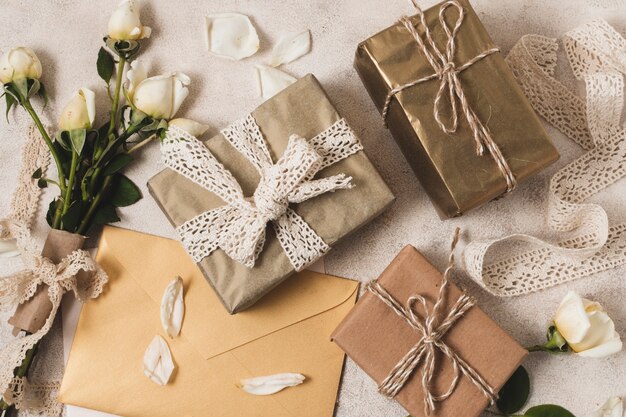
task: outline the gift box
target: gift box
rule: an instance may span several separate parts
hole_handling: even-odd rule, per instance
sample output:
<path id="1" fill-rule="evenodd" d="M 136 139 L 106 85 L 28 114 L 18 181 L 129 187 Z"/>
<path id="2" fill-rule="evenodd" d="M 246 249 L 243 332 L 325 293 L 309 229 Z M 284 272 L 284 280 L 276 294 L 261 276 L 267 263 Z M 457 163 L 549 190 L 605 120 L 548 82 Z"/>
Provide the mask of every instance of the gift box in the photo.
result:
<path id="1" fill-rule="evenodd" d="M 173 159 L 188 158 L 185 163 L 176 165 L 176 170 L 167 168 L 150 180 L 148 185 L 152 195 L 181 236 L 184 244 L 229 312 L 235 313 L 249 307 L 292 274 L 316 259 L 338 241 L 376 217 L 394 201 L 393 195 L 363 151 L 350 128 L 337 112 L 314 76 L 308 75 L 265 102 L 240 122 L 236 122 L 204 143 L 210 154 L 196 146 L 191 157 L 182 147 L 170 158 L 168 149 L 164 149 L 166 164 Z M 296 173 L 306 163 L 315 169 Z M 273 162 L 279 165 L 267 168 L 262 180 L 260 173 Z M 323 148 L 332 143 L 343 148 Z M 177 146 L 175 138 L 165 146 Z M 285 228 L 290 228 L 291 236 L 285 237 Z M 303 157 L 293 158 L 295 152 L 302 152 Z M 288 177 L 275 180 L 274 176 L 284 174 Z M 202 163 L 194 160 L 201 153 Z M 287 212 L 282 204 L 289 202 Z M 292 223 L 285 227 L 285 219 Z M 320 192 L 319 185 L 326 187 Z"/>
<path id="2" fill-rule="evenodd" d="M 458 382 L 447 399 L 434 403 L 431 415 L 439 417 L 476 417 L 482 412 L 521 363 L 528 352 L 523 348 L 482 311 L 458 288 L 448 281 L 431 331 L 422 332 L 419 327 L 427 322 L 427 316 L 431 316 L 442 286 L 442 274 L 434 267 L 412 246 L 406 246 L 375 282 L 368 285 L 368 290 L 333 333 L 332 338 L 378 385 L 381 392 L 393 397 L 414 417 L 428 416 L 423 385 L 423 376 L 432 358 L 430 389 L 434 396 L 446 393 L 455 376 L 453 355 L 457 360 L 460 371 Z M 403 361 L 422 346 L 425 353 L 416 360 L 416 367 L 407 370 L 408 380 L 398 382 L 398 375 L 393 375 Z M 434 347 L 429 358 L 428 346 Z M 426 306 L 422 305 L 422 296 Z"/>
<path id="3" fill-rule="evenodd" d="M 468 1 L 455 0 L 442 3 L 412 17 L 407 17 L 361 43 L 356 51 L 355 68 L 395 140 L 442 218 L 455 217 L 513 190 L 516 185 L 558 159 L 558 154 L 510 70 Z"/>

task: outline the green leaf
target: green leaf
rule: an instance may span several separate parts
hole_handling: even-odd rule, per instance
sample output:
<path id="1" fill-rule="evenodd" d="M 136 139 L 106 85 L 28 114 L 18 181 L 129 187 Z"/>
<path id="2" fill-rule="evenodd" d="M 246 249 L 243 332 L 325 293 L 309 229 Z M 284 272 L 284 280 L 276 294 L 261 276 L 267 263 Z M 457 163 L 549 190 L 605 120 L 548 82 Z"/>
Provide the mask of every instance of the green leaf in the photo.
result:
<path id="1" fill-rule="evenodd" d="M 97 70 L 100 77 L 108 84 L 109 84 L 115 69 L 115 62 L 111 54 L 105 49 L 101 47 L 98 54 L 97 63 Z"/>
<path id="2" fill-rule="evenodd" d="M 41 189 L 47 188 L 48 184 L 46 180 L 42 178 L 39 178 L 37 182 L 38 187 Z"/>
<path id="3" fill-rule="evenodd" d="M 27 82 L 28 89 L 28 93 L 27 97 L 30 98 L 39 93 L 41 87 L 41 83 L 36 79 L 28 79 Z"/>
<path id="4" fill-rule="evenodd" d="M 104 205 L 99 208 L 96 212 L 93 219 L 93 224 L 103 225 L 117 222 L 121 220 L 118 215 L 116 209 L 113 205 L 107 204 L 109 205 Z"/>
<path id="5" fill-rule="evenodd" d="M 85 144 L 86 136 L 86 129 L 76 129 L 69 132 L 70 138 L 71 143 L 74 150 L 78 155 L 81 155 Z"/>
<path id="6" fill-rule="evenodd" d="M 118 172 L 129 164 L 133 159 L 133 157 L 127 153 L 121 153 L 114 156 L 105 167 L 103 171 L 103 176 L 109 176 L 114 174 Z"/>
<path id="7" fill-rule="evenodd" d="M 41 167 L 34 172 L 33 173 L 31 178 L 36 179 L 40 179 L 42 177 L 43 173 L 43 171 Z"/>
<path id="8" fill-rule="evenodd" d="M 131 205 L 139 201 L 142 197 L 141 191 L 139 189 L 132 181 L 125 176 L 120 174 L 116 174 L 112 188 L 112 193 L 110 201 L 111 204 L 116 207 L 123 207 Z"/>
<path id="9" fill-rule="evenodd" d="M 63 131 L 58 131 L 56 135 L 55 136 L 55 142 L 63 149 L 67 151 L 71 151 L 70 142 L 69 132 Z"/>
<path id="10" fill-rule="evenodd" d="M 546 405 L 542 405 L 530 408 L 525 412 L 524 417 L 575 417 L 573 414 L 564 408 L 557 405 L 548 404 Z"/>
<path id="11" fill-rule="evenodd" d="M 55 199 L 54 201 L 53 199 L 49 205 L 48 210 L 46 215 L 46 219 L 49 225 L 51 226 L 53 225 L 53 221 L 56 210 L 58 204 L 60 204 L 60 200 L 59 199 Z"/>
<path id="12" fill-rule="evenodd" d="M 18 103 L 14 96 L 12 94 L 6 93 L 5 92 L 6 107 L 6 111 L 5 115 L 7 122 L 9 121 L 8 116 L 10 111 L 12 107 Z"/>
<path id="13" fill-rule="evenodd" d="M 38 92 L 37 95 L 44 100 L 44 104 L 43 108 L 44 110 L 47 106 L 49 101 L 49 97 L 48 96 L 47 91 L 44 86 L 43 83 L 40 83 L 40 87 Z"/>
<path id="14" fill-rule="evenodd" d="M 530 391 L 530 379 L 528 373 L 524 367 L 520 366 L 502 388 L 499 393 L 499 397 L 496 403 L 497 408 L 503 413 L 509 415 L 513 414 L 520 410 L 527 401 Z"/>
<path id="15" fill-rule="evenodd" d="M 66 213 L 62 217 L 63 229 L 73 233 L 77 228 L 81 220 L 81 206 L 79 202 L 75 201 L 68 209 Z"/>

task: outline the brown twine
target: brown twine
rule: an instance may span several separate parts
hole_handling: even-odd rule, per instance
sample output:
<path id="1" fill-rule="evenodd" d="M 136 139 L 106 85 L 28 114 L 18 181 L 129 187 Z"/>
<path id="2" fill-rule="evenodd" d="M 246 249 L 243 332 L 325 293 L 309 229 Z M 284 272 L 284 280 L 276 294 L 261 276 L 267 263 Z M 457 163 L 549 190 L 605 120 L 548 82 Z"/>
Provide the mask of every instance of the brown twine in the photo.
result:
<path id="1" fill-rule="evenodd" d="M 484 51 L 462 65 L 458 66 L 453 62 L 456 48 L 456 37 L 465 17 L 465 10 L 457 0 L 450 0 L 441 6 L 439 12 L 439 21 L 447 36 L 445 54 L 439 49 L 433 40 L 430 29 L 427 25 L 424 14 L 415 0 L 411 0 L 417 11 L 417 15 L 424 30 L 424 40 L 408 16 L 401 17 L 400 21 L 412 35 L 431 66 L 436 71 L 432 74 L 392 89 L 388 94 L 384 104 L 382 113 L 385 125 L 387 128 L 387 117 L 392 99 L 401 91 L 419 84 L 435 79 L 440 79 L 440 85 L 434 103 L 433 114 L 440 128 L 446 133 L 451 134 L 456 132 L 459 123 L 457 98 L 462 111 L 473 133 L 477 154 L 482 156 L 488 151 L 507 182 L 507 192 L 512 191 L 518 183 L 508 163 L 486 127 L 480 120 L 470 105 L 464 91 L 459 75 L 463 71 L 489 55 L 499 52 L 499 48 L 492 48 Z M 451 109 L 451 118 L 448 125 L 441 115 L 442 99 L 446 91 Z M 445 19 L 445 12 L 450 6 L 457 9 L 459 15 L 452 30 L 448 25 Z"/>
<path id="2" fill-rule="evenodd" d="M 445 296 L 449 283 L 449 276 L 454 264 L 454 251 L 459 238 L 459 229 L 457 228 L 454 234 L 447 267 L 443 275 L 442 282 L 436 302 L 430 311 L 425 298 L 417 294 L 410 297 L 405 307 L 396 300 L 376 281 L 371 282 L 367 285 L 367 289 L 402 318 L 416 331 L 422 335 L 420 339 L 398 363 L 379 386 L 379 391 L 384 395 L 391 398 L 395 397 L 404 386 L 420 363 L 423 363 L 422 385 L 425 407 L 425 415 L 431 415 L 435 408 L 435 403 L 444 401 L 452 395 L 463 373 L 489 400 L 493 405 L 497 398 L 497 393 L 474 369 L 442 341 L 443 337 L 464 314 L 475 304 L 474 300 L 465 294 L 461 295 L 444 319 L 439 322 L 438 318 L 445 303 Z M 447 391 L 440 395 L 433 394 L 432 381 L 434 376 L 437 348 L 452 362 L 454 376 Z M 414 308 L 417 301 L 424 307 L 425 316 L 423 320 L 417 315 Z"/>

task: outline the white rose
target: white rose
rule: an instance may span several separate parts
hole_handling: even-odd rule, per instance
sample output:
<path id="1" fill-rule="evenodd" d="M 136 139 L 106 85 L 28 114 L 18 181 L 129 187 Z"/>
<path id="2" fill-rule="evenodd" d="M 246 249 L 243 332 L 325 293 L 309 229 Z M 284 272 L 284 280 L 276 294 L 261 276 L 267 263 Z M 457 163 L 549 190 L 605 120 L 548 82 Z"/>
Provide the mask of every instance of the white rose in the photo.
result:
<path id="1" fill-rule="evenodd" d="M 129 97 L 135 107 L 144 113 L 156 119 L 170 119 L 176 114 L 189 92 L 186 86 L 190 84 L 190 78 L 185 74 L 178 72 L 147 78 L 147 73 L 139 59 L 132 62 L 131 67 L 127 75 L 129 81 L 129 85 L 127 91 Z"/>
<path id="2" fill-rule="evenodd" d="M 139 6 L 138 2 L 131 0 L 124 0 L 118 4 L 117 8 L 113 13 L 108 24 L 108 36 L 113 39 L 118 40 L 135 40 L 149 38 L 151 34 L 151 27 L 143 26 L 140 21 Z"/>
<path id="3" fill-rule="evenodd" d="M 623 417 L 623 400 L 619 397 L 610 397 L 605 403 L 602 407 L 595 411 L 592 415 L 594 417 Z"/>
<path id="4" fill-rule="evenodd" d="M 18 47 L 12 49 L 4 54 L 0 59 L 0 83 L 6 84 L 15 80 L 27 78 L 38 79 L 42 76 L 42 66 L 40 61 L 34 52 L 34 51 L 26 47 Z"/>
<path id="5" fill-rule="evenodd" d="M 578 294 L 570 291 L 563 300 L 556 313 L 554 322 L 557 329 L 574 352 L 581 356 L 596 358 L 607 356 L 619 352 L 622 348 L 622 343 L 619 335 L 615 330 L 614 323 L 600 304 L 580 297 Z"/>
<path id="6" fill-rule="evenodd" d="M 208 130 L 209 126 L 205 125 L 189 119 L 181 118 L 177 118 L 170 121 L 169 124 L 171 126 L 175 126 L 187 132 L 193 136 L 198 137 L 200 136 Z"/>
<path id="7" fill-rule="evenodd" d="M 63 131 L 70 131 L 78 129 L 90 129 L 93 124 L 95 116 L 95 93 L 87 88 L 81 88 L 75 95 L 62 111 L 59 123 L 59 128 Z"/>

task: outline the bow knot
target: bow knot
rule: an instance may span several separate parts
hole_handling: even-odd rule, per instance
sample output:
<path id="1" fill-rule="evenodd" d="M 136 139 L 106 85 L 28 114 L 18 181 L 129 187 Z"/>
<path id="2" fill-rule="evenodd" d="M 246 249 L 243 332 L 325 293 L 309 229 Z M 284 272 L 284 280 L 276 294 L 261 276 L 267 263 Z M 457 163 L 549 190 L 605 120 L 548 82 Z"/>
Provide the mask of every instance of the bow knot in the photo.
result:
<path id="1" fill-rule="evenodd" d="M 307 140 L 297 135 L 291 135 L 282 156 L 274 163 L 259 127 L 252 116 L 248 116 L 221 131 L 226 140 L 250 162 L 260 175 L 260 181 L 252 197 L 245 197 L 241 188 L 234 176 L 222 165 L 204 145 L 191 135 L 173 126 L 169 128 L 162 146 L 165 165 L 223 199 L 226 205 L 201 213 L 177 228 L 183 244 L 195 261 L 199 262 L 218 248 L 224 250 L 229 257 L 252 268 L 264 245 L 267 223 L 272 223 L 279 241 L 295 270 L 299 271 L 319 258 L 329 247 L 295 211 L 289 208 L 289 203 L 300 203 L 325 193 L 351 188 L 351 178 L 341 174 L 319 179 L 312 179 L 320 170 L 362 149 L 360 144 L 343 118 L 314 138 Z"/>

